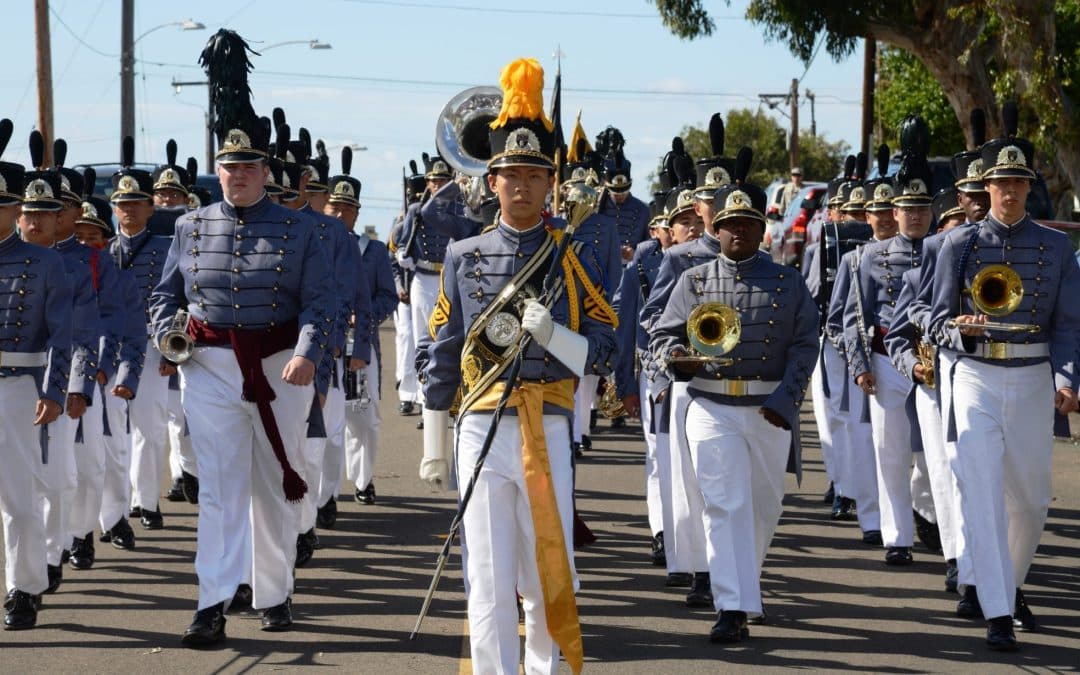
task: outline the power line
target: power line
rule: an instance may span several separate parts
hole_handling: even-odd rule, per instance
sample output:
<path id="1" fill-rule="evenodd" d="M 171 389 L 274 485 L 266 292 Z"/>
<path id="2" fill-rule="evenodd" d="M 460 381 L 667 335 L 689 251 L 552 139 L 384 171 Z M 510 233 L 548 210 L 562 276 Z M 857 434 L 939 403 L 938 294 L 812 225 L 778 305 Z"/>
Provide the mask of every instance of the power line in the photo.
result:
<path id="1" fill-rule="evenodd" d="M 637 13 L 612 13 L 599 11 L 571 10 L 566 11 L 516 8 L 505 8 L 494 6 L 476 6 L 449 4 L 432 4 L 416 2 L 401 2 L 397 0 L 348 0 L 356 4 L 359 4 L 439 10 L 510 14 L 565 16 L 583 16 L 609 18 L 650 19 L 654 20 L 659 18 L 657 14 Z"/>
<path id="2" fill-rule="evenodd" d="M 81 37 L 65 22 L 57 11 L 50 5 L 50 13 L 67 31 L 73 38 L 83 46 L 92 52 L 101 56 L 109 58 L 119 58 L 119 54 L 110 54 L 102 51 L 94 47 L 88 43 Z"/>

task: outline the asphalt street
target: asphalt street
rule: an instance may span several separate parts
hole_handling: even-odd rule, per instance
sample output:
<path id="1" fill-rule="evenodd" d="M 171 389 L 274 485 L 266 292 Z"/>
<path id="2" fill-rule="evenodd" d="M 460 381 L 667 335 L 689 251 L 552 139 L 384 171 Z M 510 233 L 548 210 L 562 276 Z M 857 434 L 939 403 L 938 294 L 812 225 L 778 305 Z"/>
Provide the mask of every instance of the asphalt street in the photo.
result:
<path id="1" fill-rule="evenodd" d="M 735 647 L 714 646 L 706 641 L 714 613 L 684 607 L 685 589 L 665 589 L 663 569 L 651 566 L 644 496 L 643 449 L 636 425 L 618 432 L 601 420 L 592 449 L 578 466 L 578 509 L 599 540 L 576 553 L 587 672 L 623 675 L 802 669 L 818 671 L 933 672 L 1078 671 L 1080 665 L 1080 452 L 1074 442 L 1057 442 L 1054 459 L 1054 498 L 1037 557 L 1024 589 L 1029 603 L 1044 626 L 1036 633 L 1018 633 L 1023 648 L 1016 654 L 991 653 L 983 644 L 984 624 L 955 617 L 956 596 L 944 593 L 941 556 L 916 546 L 914 566 L 890 569 L 883 564 L 883 549 L 863 545 L 855 522 L 833 523 L 821 496 L 827 485 L 808 408 L 804 413 L 805 472 L 801 486 L 789 476 L 783 517 L 766 562 L 762 586 L 769 623 L 751 627 L 751 639 Z M 364 673 L 469 673 L 464 597 L 457 551 L 447 568 L 418 640 L 408 640 L 456 502 L 451 494 L 433 492 L 416 477 L 422 442 L 416 416 L 399 416 L 393 388 L 393 335 L 385 326 L 381 338 L 388 365 L 383 369 L 382 438 L 376 473 L 377 504 L 354 503 L 351 485 L 342 485 L 337 527 L 319 532 L 323 547 L 296 577 L 293 632 L 261 633 L 258 613 L 229 616 L 225 647 L 209 652 L 181 648 L 180 635 L 193 616 L 197 588 L 193 565 L 197 507 L 161 500 L 166 529 L 149 533 L 133 522 L 138 540 L 135 551 L 122 551 L 98 542 L 98 561 L 91 571 L 64 569 L 64 582 L 57 594 L 46 596 L 36 630 L 0 633 L 0 673 L 227 673 L 343 669 Z"/>

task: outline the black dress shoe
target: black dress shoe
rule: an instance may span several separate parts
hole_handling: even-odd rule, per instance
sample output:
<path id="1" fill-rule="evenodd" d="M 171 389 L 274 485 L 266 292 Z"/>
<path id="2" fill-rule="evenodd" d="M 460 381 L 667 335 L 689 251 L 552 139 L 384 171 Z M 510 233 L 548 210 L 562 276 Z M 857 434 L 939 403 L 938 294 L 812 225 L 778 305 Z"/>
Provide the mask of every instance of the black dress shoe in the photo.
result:
<path id="1" fill-rule="evenodd" d="M 276 606 L 264 610 L 261 622 L 261 629 L 270 632 L 280 632 L 290 630 L 293 623 L 291 611 L 291 599 L 286 599 L 286 601 Z"/>
<path id="2" fill-rule="evenodd" d="M 236 614 L 248 612 L 252 609 L 253 594 L 251 586 L 247 584 L 240 584 L 237 589 L 232 600 L 229 605 L 227 613 L 232 614 Z"/>
<path id="3" fill-rule="evenodd" d="M 709 635 L 709 641 L 715 643 L 738 643 L 749 636 L 749 631 L 747 627 L 747 613 L 740 611 L 726 610 L 719 613 L 718 619 L 712 628 Z"/>
<path id="4" fill-rule="evenodd" d="M 183 490 L 183 478 L 175 478 L 168 492 L 165 497 L 168 501 L 175 502 L 180 502 L 185 501 L 185 496 Z"/>
<path id="5" fill-rule="evenodd" d="M 834 501 L 831 516 L 832 520 L 837 521 L 846 521 L 853 520 L 855 516 L 854 509 L 855 504 L 854 500 L 839 495 Z"/>
<path id="6" fill-rule="evenodd" d="M 613 418 L 611 422 L 611 429 L 622 429 L 627 426 L 626 417 L 624 416 L 618 416 L 620 417 Z"/>
<path id="7" fill-rule="evenodd" d="M 143 508 L 140 522 L 145 529 L 150 530 L 159 530 L 163 529 L 163 517 L 159 509 L 150 510 Z"/>
<path id="8" fill-rule="evenodd" d="M 1013 620 L 1009 615 L 992 618 L 987 621 L 987 631 L 986 642 L 990 649 L 997 651 L 1013 652 L 1018 650 L 1019 646 L 1015 637 L 1013 626 Z"/>
<path id="9" fill-rule="evenodd" d="M 313 550 L 318 550 L 322 548 L 321 542 L 314 527 L 312 528 L 303 535 L 307 540 Z"/>
<path id="10" fill-rule="evenodd" d="M 66 548 L 62 550 L 60 564 L 63 565 L 67 563 L 70 559 L 71 553 L 69 549 Z"/>
<path id="11" fill-rule="evenodd" d="M 95 559 L 95 550 L 92 531 L 83 538 L 75 538 L 73 543 L 70 564 L 73 569 L 89 569 L 93 566 Z"/>
<path id="12" fill-rule="evenodd" d="M 44 593 L 49 594 L 55 593 L 55 591 L 61 586 L 63 574 L 61 565 L 47 565 L 47 571 L 48 585 Z"/>
<path id="13" fill-rule="evenodd" d="M 881 530 L 867 530 L 863 532 L 862 537 L 863 543 L 874 546 L 879 546 L 883 544 L 883 540 Z"/>
<path id="14" fill-rule="evenodd" d="M 579 459 L 583 458 L 584 454 L 583 448 L 581 443 L 577 442 L 572 442 L 571 447 L 574 453 L 575 458 Z"/>
<path id="15" fill-rule="evenodd" d="M 710 576 L 708 572 L 698 572 L 694 574 L 693 581 L 690 591 L 686 594 L 686 605 L 689 607 L 713 607 L 713 600 Z"/>
<path id="16" fill-rule="evenodd" d="M 835 492 L 834 483 L 830 481 L 830 485 L 828 489 L 824 494 L 822 499 L 823 503 L 832 504 L 835 500 Z"/>
<path id="17" fill-rule="evenodd" d="M 761 614 L 756 616 L 747 618 L 747 625 L 764 625 L 767 623 L 768 619 L 766 611 L 763 604 Z"/>
<path id="18" fill-rule="evenodd" d="M 7 595 L 4 604 L 5 613 L 4 620 L 4 630 L 23 630 L 33 628 L 36 624 L 37 613 L 40 606 L 40 596 L 35 596 L 13 588 Z"/>
<path id="19" fill-rule="evenodd" d="M 182 472 L 182 490 L 184 497 L 190 504 L 197 505 L 199 494 L 199 481 L 197 477 L 187 472 Z"/>
<path id="20" fill-rule="evenodd" d="M 598 411 L 594 409 L 590 411 L 589 431 L 593 431 L 597 425 L 598 415 Z"/>
<path id="21" fill-rule="evenodd" d="M 584 435 L 583 433 L 581 441 L 581 445 L 583 450 L 591 450 L 592 446 L 591 439 L 589 435 Z"/>
<path id="22" fill-rule="evenodd" d="M 182 645 L 189 648 L 202 648 L 214 646 L 224 642 L 226 636 L 224 630 L 226 619 L 223 611 L 224 603 L 219 603 L 210 607 L 197 611 L 193 621 L 185 631 L 182 637 Z"/>
<path id="23" fill-rule="evenodd" d="M 918 512 L 913 511 L 915 522 L 915 526 L 916 534 L 921 542 L 926 546 L 928 550 L 936 552 L 941 550 L 941 543 L 939 527 L 936 523 L 931 522 L 922 516 Z"/>
<path id="24" fill-rule="evenodd" d="M 135 536 L 131 527 L 126 518 L 121 517 L 117 522 L 109 531 L 109 539 L 114 547 L 127 550 L 131 550 L 135 548 Z"/>
<path id="25" fill-rule="evenodd" d="M 1019 589 L 1016 590 L 1013 618 L 1013 627 L 1019 629 L 1026 631 L 1034 631 L 1038 629 L 1039 625 L 1030 608 L 1026 602 L 1023 592 Z"/>
<path id="26" fill-rule="evenodd" d="M 295 563 L 295 567 L 299 568 L 305 566 L 311 559 L 314 552 L 314 548 L 305 533 L 298 534 L 296 545 L 297 551 Z"/>
<path id="27" fill-rule="evenodd" d="M 333 529 L 336 523 L 337 517 L 337 508 L 335 499 L 331 497 L 326 504 L 322 506 L 317 510 L 316 523 L 317 526 L 324 529 Z"/>
<path id="28" fill-rule="evenodd" d="M 970 585 L 965 588 L 956 608 L 956 613 L 958 617 L 980 620 L 984 618 L 982 609 L 978 598 L 976 586 Z"/>
<path id="29" fill-rule="evenodd" d="M 376 493 L 373 481 L 372 481 L 367 484 L 363 490 L 359 489 L 356 490 L 355 497 L 357 502 L 369 505 L 373 505 L 375 502 Z"/>
<path id="30" fill-rule="evenodd" d="M 690 587 L 693 583 L 693 575 L 689 573 L 674 572 L 667 574 L 664 587 Z"/>
<path id="31" fill-rule="evenodd" d="M 913 559 L 910 547 L 890 546 L 887 550 L 885 556 L 885 564 L 892 566 L 907 566 L 913 564 Z"/>
<path id="32" fill-rule="evenodd" d="M 652 539 L 651 544 L 651 561 L 654 566 L 666 566 L 666 554 L 663 531 L 656 534 Z"/>
<path id="33" fill-rule="evenodd" d="M 137 506 L 133 506 L 129 511 L 128 517 L 132 519 L 139 518 L 141 515 L 142 511 L 141 507 Z"/>
<path id="34" fill-rule="evenodd" d="M 414 412 L 414 403 L 410 401 L 402 401 L 399 405 L 398 410 L 399 414 L 404 415 L 412 415 Z"/>
<path id="35" fill-rule="evenodd" d="M 951 593 L 956 593 L 958 589 L 958 568 L 956 559 L 950 559 L 946 561 L 945 580 L 945 591 Z"/>

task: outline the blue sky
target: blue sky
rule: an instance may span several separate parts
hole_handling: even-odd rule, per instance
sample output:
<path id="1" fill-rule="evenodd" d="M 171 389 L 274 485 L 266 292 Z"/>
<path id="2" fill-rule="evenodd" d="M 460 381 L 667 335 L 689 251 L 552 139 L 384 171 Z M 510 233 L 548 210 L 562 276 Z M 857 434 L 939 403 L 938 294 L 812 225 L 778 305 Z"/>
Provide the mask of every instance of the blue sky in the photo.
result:
<path id="1" fill-rule="evenodd" d="M 765 42 L 761 29 L 743 20 L 744 0 L 706 2 L 718 25 L 714 36 L 687 43 L 670 35 L 646 0 L 552 0 L 543 4 L 510 2 L 495 6 L 486 0 L 308 0 L 302 2 L 193 0 L 182 4 L 136 0 L 136 60 L 136 161 L 163 162 L 166 139 L 176 138 L 182 163 L 190 154 L 204 164 L 205 87 L 188 87 L 176 94 L 170 81 L 204 79 L 196 59 L 209 36 L 221 26 L 236 30 L 257 48 L 287 41 L 319 39 L 333 49 L 312 51 L 305 45 L 278 46 L 255 58 L 251 80 L 256 110 L 268 116 L 273 106 L 283 107 L 294 130 L 303 125 L 329 146 L 333 173 L 338 171 L 341 146 L 354 143 L 368 149 L 355 155 L 352 173 L 363 182 L 361 223 L 374 225 L 383 235 L 400 207 L 400 168 L 424 151 L 434 152 L 434 122 L 449 97 L 470 85 L 496 85 L 501 66 L 520 55 L 539 58 L 547 70 L 548 103 L 555 73 L 554 51 L 563 52 L 563 114 L 567 135 L 578 108 L 590 138 L 610 123 L 623 130 L 635 180 L 642 184 L 682 125 L 705 124 L 711 114 L 737 107 L 758 108 L 758 93 L 784 92 L 806 70 L 799 93 L 809 88 L 817 95 L 816 114 L 818 133 L 856 145 L 860 119 L 861 51 L 837 64 L 822 50 L 808 70 L 780 44 Z M 120 2 L 116 0 L 52 0 L 52 54 L 56 133 L 69 142 L 69 164 L 119 160 L 119 84 Z M 14 120 L 15 133 L 4 158 L 27 162 L 26 138 L 37 121 L 32 1 L 24 0 L 7 6 L 6 51 L 20 56 L 0 73 L 0 97 L 7 103 L 1 114 Z M 200 32 L 159 25 L 191 18 L 207 26 Z M 809 127 L 809 104 L 800 107 L 800 124 Z"/>

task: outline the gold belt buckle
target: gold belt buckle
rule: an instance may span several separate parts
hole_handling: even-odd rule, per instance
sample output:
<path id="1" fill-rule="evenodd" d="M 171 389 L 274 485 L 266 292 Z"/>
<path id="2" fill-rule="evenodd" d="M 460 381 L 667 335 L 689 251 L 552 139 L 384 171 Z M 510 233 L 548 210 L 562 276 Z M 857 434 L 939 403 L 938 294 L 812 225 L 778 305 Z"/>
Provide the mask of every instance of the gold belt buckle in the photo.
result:
<path id="1" fill-rule="evenodd" d="M 996 360 L 1004 360 L 1008 358 L 1008 345 L 1009 343 L 997 341 L 991 341 L 987 343 L 989 349 L 988 354 L 988 358 Z"/>
<path id="2" fill-rule="evenodd" d="M 732 380 L 728 380 L 726 383 L 726 390 L 725 394 L 731 396 L 745 396 L 747 391 L 747 385 L 746 381 Z"/>
<path id="3" fill-rule="evenodd" d="M 434 270 L 435 272 L 440 273 L 442 272 L 443 268 L 443 263 L 435 263 L 433 264 Z"/>

